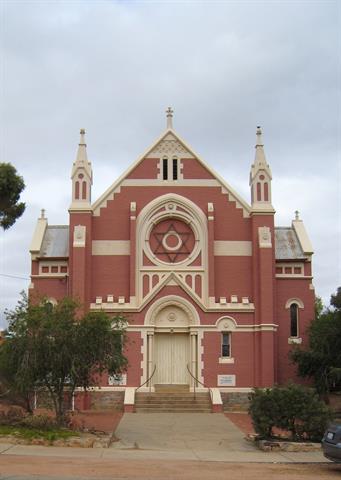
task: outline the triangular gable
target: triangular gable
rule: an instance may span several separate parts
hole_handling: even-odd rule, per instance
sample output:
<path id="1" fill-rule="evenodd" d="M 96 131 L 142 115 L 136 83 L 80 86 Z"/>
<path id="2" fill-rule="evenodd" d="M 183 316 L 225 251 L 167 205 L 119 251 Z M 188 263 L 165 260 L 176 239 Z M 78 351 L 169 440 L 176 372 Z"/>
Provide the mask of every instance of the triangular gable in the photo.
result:
<path id="1" fill-rule="evenodd" d="M 162 150 L 161 143 L 164 141 L 170 141 L 170 135 L 179 143 L 179 156 L 195 158 L 214 178 L 212 181 L 222 188 L 222 192 L 228 195 L 230 201 L 235 201 L 237 206 L 242 209 L 247 216 L 251 212 L 251 208 L 249 204 L 218 174 L 198 155 L 194 151 L 173 129 L 167 129 L 126 171 L 93 203 L 92 208 L 94 215 L 100 215 L 100 208 L 105 207 L 108 200 L 113 199 L 114 194 L 119 192 L 123 182 L 144 159 L 150 157 L 154 154 L 162 155 Z"/>
<path id="2" fill-rule="evenodd" d="M 139 311 L 143 310 L 158 294 L 164 288 L 168 286 L 177 286 L 182 289 L 185 294 L 187 294 L 188 298 L 193 300 L 203 311 L 207 311 L 203 301 L 196 295 L 193 291 L 184 281 L 180 280 L 174 272 L 171 272 L 165 276 L 154 289 L 152 289 L 150 293 L 144 298 L 139 308 Z"/>

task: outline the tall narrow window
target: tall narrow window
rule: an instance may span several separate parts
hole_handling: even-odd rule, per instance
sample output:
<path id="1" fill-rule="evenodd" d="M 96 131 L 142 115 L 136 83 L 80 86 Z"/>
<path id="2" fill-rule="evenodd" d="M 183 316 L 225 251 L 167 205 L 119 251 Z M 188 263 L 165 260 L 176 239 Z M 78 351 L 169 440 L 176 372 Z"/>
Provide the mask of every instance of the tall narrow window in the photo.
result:
<path id="1" fill-rule="evenodd" d="M 267 201 L 269 200 L 269 197 L 268 184 L 266 181 L 264 184 L 264 200 Z"/>
<path id="2" fill-rule="evenodd" d="M 223 332 L 225 333 L 222 333 L 221 356 L 224 357 L 230 357 L 230 333 Z"/>
<path id="3" fill-rule="evenodd" d="M 83 181 L 82 184 L 82 199 L 86 199 L 86 193 L 87 185 L 85 181 Z"/>
<path id="4" fill-rule="evenodd" d="M 165 158 L 163 160 L 163 180 L 168 180 L 168 160 L 169 159 Z"/>
<path id="5" fill-rule="evenodd" d="M 290 305 L 290 336 L 293 337 L 298 337 L 298 305 L 295 303 L 294 303 Z"/>
<path id="6" fill-rule="evenodd" d="M 178 161 L 177 159 L 173 159 L 173 180 L 177 180 L 178 178 Z"/>
<path id="7" fill-rule="evenodd" d="M 257 182 L 257 201 L 261 201 L 261 183 L 259 182 Z"/>
<path id="8" fill-rule="evenodd" d="M 78 201 L 80 194 L 79 181 L 76 181 L 75 184 L 75 199 L 77 199 Z"/>

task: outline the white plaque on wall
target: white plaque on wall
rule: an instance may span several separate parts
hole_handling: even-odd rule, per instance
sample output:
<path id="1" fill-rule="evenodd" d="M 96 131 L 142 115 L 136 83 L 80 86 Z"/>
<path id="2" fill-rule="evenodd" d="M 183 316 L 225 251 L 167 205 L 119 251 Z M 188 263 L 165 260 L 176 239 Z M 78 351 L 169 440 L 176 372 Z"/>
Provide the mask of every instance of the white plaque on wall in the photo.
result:
<path id="1" fill-rule="evenodd" d="M 235 386 L 236 382 L 236 376 L 234 375 L 218 375 L 217 378 L 217 382 L 218 386 L 225 386 L 223 387 Z"/>
<path id="2" fill-rule="evenodd" d="M 116 374 L 118 375 L 109 376 L 108 379 L 108 385 L 115 386 L 117 386 L 126 385 L 127 381 L 127 375 L 125 374 Z"/>

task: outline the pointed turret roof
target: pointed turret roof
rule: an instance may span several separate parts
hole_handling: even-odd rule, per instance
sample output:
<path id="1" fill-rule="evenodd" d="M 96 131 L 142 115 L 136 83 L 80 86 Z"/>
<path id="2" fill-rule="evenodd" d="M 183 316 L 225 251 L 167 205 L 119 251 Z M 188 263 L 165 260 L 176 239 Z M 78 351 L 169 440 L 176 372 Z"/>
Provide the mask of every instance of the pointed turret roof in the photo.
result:
<path id="1" fill-rule="evenodd" d="M 272 178 L 271 170 L 269 166 L 266 160 L 264 149 L 264 144 L 263 144 L 261 127 L 257 125 L 256 135 L 255 156 L 255 160 L 251 167 L 250 178 L 250 184 L 259 170 L 264 170 L 269 176 L 271 180 Z"/>
<path id="2" fill-rule="evenodd" d="M 92 171 L 91 162 L 88 161 L 86 145 L 85 138 L 85 129 L 81 128 L 83 129 L 80 129 L 80 139 L 79 143 L 75 163 L 74 161 L 72 170 L 71 179 L 79 168 L 84 168 L 84 169 L 91 179 L 92 179 Z"/>

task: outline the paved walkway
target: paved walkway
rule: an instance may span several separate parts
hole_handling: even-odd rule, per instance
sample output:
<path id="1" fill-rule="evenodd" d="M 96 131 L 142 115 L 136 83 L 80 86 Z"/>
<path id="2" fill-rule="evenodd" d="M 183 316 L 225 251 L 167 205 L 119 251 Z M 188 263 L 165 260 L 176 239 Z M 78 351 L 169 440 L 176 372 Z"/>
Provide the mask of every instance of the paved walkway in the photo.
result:
<path id="1" fill-rule="evenodd" d="M 253 444 L 245 440 L 244 433 L 240 430 L 227 418 L 223 414 L 167 413 L 137 413 L 124 415 L 115 433 L 118 441 L 112 444 L 111 451 L 115 450 L 120 456 L 133 454 L 134 458 L 155 458 L 210 461 L 245 462 L 325 462 L 326 460 L 321 452 L 294 453 L 276 453 L 262 452 Z"/>
<path id="2" fill-rule="evenodd" d="M 124 415 L 116 431 L 117 442 L 113 443 L 110 449 L 100 448 L 89 449 L 83 448 L 49 447 L 0 444 L 0 460 L 6 456 L 13 457 L 49 457 L 51 462 L 53 457 L 62 457 L 80 461 L 102 460 L 109 461 L 118 461 L 123 460 L 132 462 L 141 461 L 198 461 L 241 463 L 323 463 L 328 462 L 321 452 L 287 452 L 279 453 L 263 452 L 244 439 L 244 434 L 228 419 L 222 414 L 174 414 L 170 413 L 154 414 L 137 413 Z"/>

